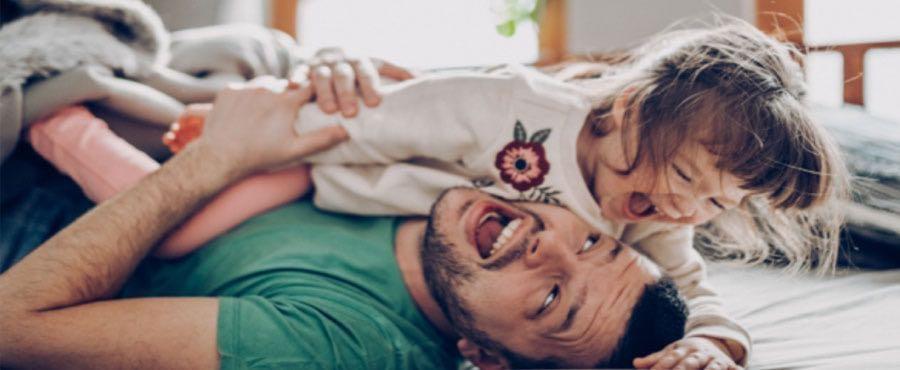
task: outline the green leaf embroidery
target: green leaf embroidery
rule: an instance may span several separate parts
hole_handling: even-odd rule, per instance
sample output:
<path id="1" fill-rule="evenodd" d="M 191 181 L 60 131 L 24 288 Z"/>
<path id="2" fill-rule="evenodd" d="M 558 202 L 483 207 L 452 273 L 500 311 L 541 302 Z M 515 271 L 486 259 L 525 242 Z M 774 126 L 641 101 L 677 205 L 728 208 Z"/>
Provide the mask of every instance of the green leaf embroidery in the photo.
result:
<path id="1" fill-rule="evenodd" d="M 519 121 L 517 120 L 515 125 L 514 128 L 514 140 L 516 141 L 525 142 L 527 139 L 527 134 L 523 124 Z"/>
<path id="2" fill-rule="evenodd" d="M 529 142 L 538 143 L 544 143 L 548 138 L 551 132 L 551 129 L 543 129 L 534 133 L 531 137 L 529 141 Z"/>

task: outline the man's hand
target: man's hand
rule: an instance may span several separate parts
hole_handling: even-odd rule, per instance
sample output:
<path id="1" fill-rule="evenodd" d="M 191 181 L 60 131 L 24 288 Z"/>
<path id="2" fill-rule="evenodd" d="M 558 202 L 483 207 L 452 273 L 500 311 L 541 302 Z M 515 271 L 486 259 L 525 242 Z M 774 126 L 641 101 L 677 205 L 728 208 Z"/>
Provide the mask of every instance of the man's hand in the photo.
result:
<path id="1" fill-rule="evenodd" d="M 725 346 L 717 339 L 702 337 L 692 337 L 683 339 L 671 344 L 664 349 L 648 356 L 634 360 L 633 364 L 636 368 L 658 370 L 666 369 L 685 370 L 703 369 L 708 370 L 735 370 L 740 368 L 730 356 Z"/>
<path id="2" fill-rule="evenodd" d="M 220 159 L 220 163 L 243 175 L 253 171 L 280 167 L 296 161 L 303 156 L 331 146 L 347 138 L 347 132 L 340 126 L 331 126 L 299 137 L 293 130 L 293 124 L 297 117 L 299 107 L 310 99 L 312 92 L 312 86 L 283 81 L 279 82 L 271 79 L 252 80 L 248 85 L 229 87 L 218 94 L 213 106 L 206 119 L 201 137 L 197 141 L 200 145 L 204 145 Z"/>
<path id="3" fill-rule="evenodd" d="M 381 76 L 400 81 L 413 78 L 414 74 L 410 70 L 376 58 L 358 57 L 349 57 L 339 48 L 323 48 L 317 52 L 315 57 L 309 63 L 296 68 L 290 78 L 299 83 L 309 80 L 314 87 L 313 94 L 321 110 L 326 113 L 334 113 L 339 111 L 346 117 L 354 117 L 358 112 L 358 96 L 362 97 L 365 104 L 370 107 L 377 106 L 380 102 L 380 95 L 378 91 Z"/>

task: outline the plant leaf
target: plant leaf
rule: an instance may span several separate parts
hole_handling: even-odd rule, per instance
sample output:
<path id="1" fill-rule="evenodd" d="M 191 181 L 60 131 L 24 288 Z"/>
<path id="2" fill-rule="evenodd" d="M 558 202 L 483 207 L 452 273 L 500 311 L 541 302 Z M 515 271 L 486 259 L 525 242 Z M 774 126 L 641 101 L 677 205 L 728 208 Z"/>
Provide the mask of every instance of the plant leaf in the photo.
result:
<path id="1" fill-rule="evenodd" d="M 525 142 L 527 139 L 527 133 L 525 129 L 523 124 L 521 122 L 517 120 L 515 125 L 514 128 L 514 140 L 517 141 Z"/>
<path id="2" fill-rule="evenodd" d="M 516 20 L 509 20 L 496 26 L 497 32 L 501 35 L 507 37 L 511 37 L 515 34 L 516 30 Z"/>
<path id="3" fill-rule="evenodd" d="M 529 141 L 529 142 L 544 143 L 548 138 L 551 132 L 551 129 L 543 129 L 534 133 L 531 137 Z"/>
<path id="4" fill-rule="evenodd" d="M 538 0 L 529 15 L 530 19 L 536 24 L 539 24 L 541 14 L 543 6 L 544 6 L 544 1 L 542 0 Z"/>

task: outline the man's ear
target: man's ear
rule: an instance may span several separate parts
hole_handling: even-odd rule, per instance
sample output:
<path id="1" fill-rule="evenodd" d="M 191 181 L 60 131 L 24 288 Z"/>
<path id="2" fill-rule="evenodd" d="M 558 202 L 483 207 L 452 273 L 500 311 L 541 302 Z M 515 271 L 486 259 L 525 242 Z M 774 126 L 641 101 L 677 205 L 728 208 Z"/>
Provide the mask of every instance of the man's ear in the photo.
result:
<path id="1" fill-rule="evenodd" d="M 483 348 L 464 338 L 457 342 L 458 349 L 463 357 L 470 361 L 481 370 L 502 370 L 509 369 L 506 359 Z"/>

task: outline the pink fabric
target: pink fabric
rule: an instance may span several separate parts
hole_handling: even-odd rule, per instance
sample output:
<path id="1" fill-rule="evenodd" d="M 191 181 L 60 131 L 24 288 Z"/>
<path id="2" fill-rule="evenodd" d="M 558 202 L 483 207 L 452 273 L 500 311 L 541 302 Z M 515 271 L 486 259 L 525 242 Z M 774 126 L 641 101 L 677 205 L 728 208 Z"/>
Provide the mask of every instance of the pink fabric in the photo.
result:
<path id="1" fill-rule="evenodd" d="M 147 155 L 132 146 L 112 132 L 104 121 L 97 118 L 88 110 L 82 106 L 72 106 L 60 110 L 50 116 L 31 125 L 29 132 L 29 140 L 36 151 L 60 170 L 74 179 L 90 199 L 99 203 L 132 186 L 145 176 L 159 168 L 159 164 Z"/>
<path id="2" fill-rule="evenodd" d="M 89 110 L 81 106 L 72 106 L 60 110 L 48 117 L 32 124 L 28 136 L 36 151 L 60 170 L 74 179 L 90 199 L 100 203 L 129 188 L 145 176 L 159 168 L 158 163 L 114 134 L 103 121 L 92 115 Z M 156 256 L 171 258 L 183 256 L 249 218 L 302 196 L 309 190 L 310 183 L 308 167 L 300 166 L 274 172 L 256 175 L 234 184 L 227 188 L 173 232 L 155 251 Z"/>

